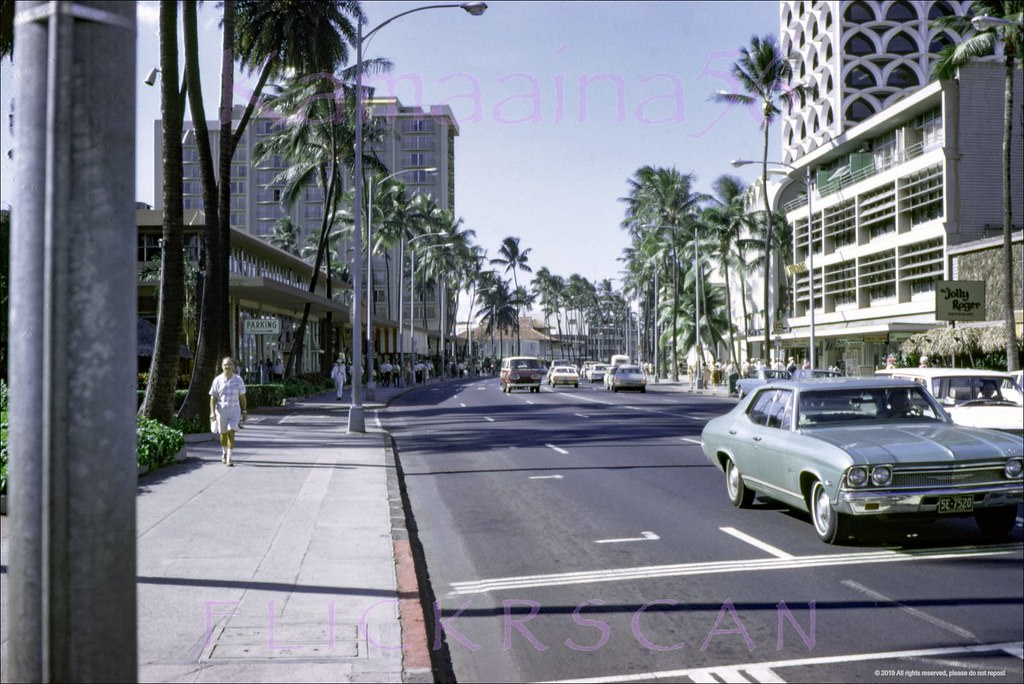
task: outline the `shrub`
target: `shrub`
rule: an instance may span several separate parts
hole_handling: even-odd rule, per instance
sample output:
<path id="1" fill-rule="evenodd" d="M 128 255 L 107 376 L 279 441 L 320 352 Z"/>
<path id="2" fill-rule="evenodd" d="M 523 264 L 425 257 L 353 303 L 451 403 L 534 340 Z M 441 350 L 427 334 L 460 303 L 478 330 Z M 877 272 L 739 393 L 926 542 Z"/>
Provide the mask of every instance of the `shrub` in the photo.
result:
<path id="1" fill-rule="evenodd" d="M 162 424 L 157 421 L 142 417 L 137 417 L 137 461 L 139 466 L 145 466 L 152 470 L 166 464 L 173 463 L 176 455 L 184 446 L 184 437 L 180 430 Z"/>

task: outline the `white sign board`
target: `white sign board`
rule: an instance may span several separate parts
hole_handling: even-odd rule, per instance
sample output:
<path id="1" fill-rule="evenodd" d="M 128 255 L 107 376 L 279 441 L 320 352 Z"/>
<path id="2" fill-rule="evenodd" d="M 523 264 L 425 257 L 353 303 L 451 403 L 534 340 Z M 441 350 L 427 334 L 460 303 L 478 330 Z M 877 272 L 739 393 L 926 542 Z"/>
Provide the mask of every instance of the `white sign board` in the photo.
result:
<path id="1" fill-rule="evenodd" d="M 948 321 L 985 321 L 985 281 L 967 281 L 959 280 L 957 281 L 939 281 L 936 286 L 936 319 Z"/>
<path id="2" fill-rule="evenodd" d="M 280 335 L 280 319 L 244 319 L 244 330 L 245 334 L 260 335 Z"/>

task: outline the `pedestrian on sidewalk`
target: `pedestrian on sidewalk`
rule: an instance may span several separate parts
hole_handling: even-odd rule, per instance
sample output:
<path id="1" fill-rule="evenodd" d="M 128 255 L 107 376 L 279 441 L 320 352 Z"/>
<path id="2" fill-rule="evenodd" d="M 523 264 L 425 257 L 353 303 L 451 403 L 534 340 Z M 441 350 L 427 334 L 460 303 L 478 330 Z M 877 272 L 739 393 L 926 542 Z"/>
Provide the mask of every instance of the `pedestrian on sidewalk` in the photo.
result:
<path id="1" fill-rule="evenodd" d="M 331 373 L 331 376 L 334 382 L 336 390 L 336 400 L 341 400 L 343 397 L 344 387 L 346 383 L 346 371 L 343 358 L 339 357 L 336 361 Z"/>
<path id="2" fill-rule="evenodd" d="M 229 466 L 233 466 L 232 457 L 235 444 L 235 433 L 242 425 L 247 416 L 245 391 L 245 384 L 241 377 L 235 373 L 235 361 L 230 357 L 225 357 L 221 364 L 223 372 L 214 379 L 210 389 L 210 411 L 211 431 L 220 435 L 220 441 L 222 449 L 222 462 Z"/>

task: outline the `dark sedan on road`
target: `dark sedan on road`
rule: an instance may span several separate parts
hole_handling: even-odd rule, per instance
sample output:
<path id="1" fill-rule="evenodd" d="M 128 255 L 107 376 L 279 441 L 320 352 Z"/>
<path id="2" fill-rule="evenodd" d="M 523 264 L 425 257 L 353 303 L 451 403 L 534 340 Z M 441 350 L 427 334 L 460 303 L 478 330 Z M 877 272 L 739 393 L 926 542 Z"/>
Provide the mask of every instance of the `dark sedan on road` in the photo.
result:
<path id="1" fill-rule="evenodd" d="M 854 534 L 855 522 L 892 516 L 924 517 L 973 516 L 984 535 L 995 538 L 1008 536 L 1015 524 L 1018 505 L 1024 498 L 1024 440 L 1021 436 L 955 425 L 935 399 L 916 382 L 887 378 L 845 378 L 820 380 L 772 380 L 758 388 L 726 414 L 708 422 L 702 433 L 702 448 L 709 461 L 724 472 L 727 496 L 736 507 L 749 507 L 757 493 L 810 513 L 816 535 L 824 542 L 837 543 Z"/>

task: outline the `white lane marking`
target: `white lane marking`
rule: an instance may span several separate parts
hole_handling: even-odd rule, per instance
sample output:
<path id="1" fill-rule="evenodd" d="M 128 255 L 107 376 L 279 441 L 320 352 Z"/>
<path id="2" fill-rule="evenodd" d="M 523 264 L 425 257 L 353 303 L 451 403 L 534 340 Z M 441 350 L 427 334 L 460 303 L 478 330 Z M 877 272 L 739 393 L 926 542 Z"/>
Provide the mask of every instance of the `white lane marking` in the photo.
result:
<path id="1" fill-rule="evenodd" d="M 533 480 L 554 479 L 563 479 L 563 476 L 559 474 L 559 475 L 532 476 L 529 476 L 529 479 Z"/>
<path id="2" fill-rule="evenodd" d="M 913 616 L 941 629 L 951 632 L 961 638 L 977 641 L 976 635 L 969 631 L 954 624 L 947 622 L 918 609 L 908 606 L 852 580 L 844 580 L 840 583 L 849 588 L 866 595 L 878 601 L 883 601 L 896 606 L 908 614 Z"/>
<path id="3" fill-rule="evenodd" d="M 495 419 L 491 417 L 487 416 L 485 416 L 484 419 L 489 422 L 495 422 Z"/>
<path id="4" fill-rule="evenodd" d="M 373 417 L 374 425 L 379 428 L 383 428 L 383 425 L 381 421 L 379 411 L 375 409 L 373 412 Z"/>
<path id="5" fill-rule="evenodd" d="M 526 403 L 528 404 L 532 404 L 535 403 L 531 400 L 526 400 Z"/>
<path id="6" fill-rule="evenodd" d="M 463 408 L 467 406 L 465 403 L 460 402 L 460 407 L 464 407 Z"/>
<path id="7" fill-rule="evenodd" d="M 543 445 L 559 453 L 564 454 L 568 454 L 569 452 L 561 448 L 549 443 Z"/>
<path id="8" fill-rule="evenodd" d="M 783 683 L 786 681 L 774 673 L 770 668 L 758 666 L 759 667 L 753 667 L 748 669 L 748 673 L 754 678 L 754 681 L 766 684 L 774 684 Z"/>
<path id="9" fill-rule="evenodd" d="M 793 558 L 792 555 L 767 543 L 757 539 L 732 527 L 720 527 L 721 531 L 764 551 L 778 558 Z"/>
<path id="10" fill-rule="evenodd" d="M 593 543 L 603 544 L 610 543 L 619 543 L 639 541 L 658 540 L 661 538 L 656 534 L 649 531 L 642 531 L 640 537 L 620 538 L 597 540 Z"/>
<path id="11" fill-rule="evenodd" d="M 527 588 L 624 581 L 721 573 L 813 568 L 828 566 L 837 566 L 915 561 L 974 558 L 1020 553 L 1024 545 L 1017 543 L 983 547 L 971 546 L 934 549 L 889 550 L 842 554 L 827 554 L 797 557 L 690 563 L 649 566 L 638 566 L 614 569 L 496 578 L 452 583 L 449 596 Z"/>
<path id="12" fill-rule="evenodd" d="M 1003 651 L 1012 656 L 1014 649 L 1019 650 L 1024 646 L 1024 642 L 1009 642 L 975 645 L 970 645 L 924 649 L 867 653 L 861 653 L 811 658 L 748 663 L 722 667 L 685 669 L 603 676 L 599 677 L 556 680 L 550 680 L 545 684 L 567 684 L 571 682 L 579 684 L 602 684 L 616 682 L 644 681 L 654 679 L 664 679 L 676 681 L 688 678 L 693 682 L 720 681 L 741 681 L 722 678 L 711 678 L 718 674 L 744 670 L 753 677 L 757 673 L 768 671 L 773 678 L 778 676 L 769 670 L 790 667 L 801 667 L 851 663 L 857 661 L 921 658 L 959 654 L 989 653 Z M 758 679 L 757 681 L 778 682 L 782 679 Z"/>
<path id="13" fill-rule="evenodd" d="M 702 440 L 689 437 L 681 437 L 680 439 L 683 441 L 698 445 L 702 445 Z"/>
<path id="14" fill-rule="evenodd" d="M 587 414 L 577 413 L 573 414 L 578 417 L 584 418 L 588 418 L 591 417 Z"/>

